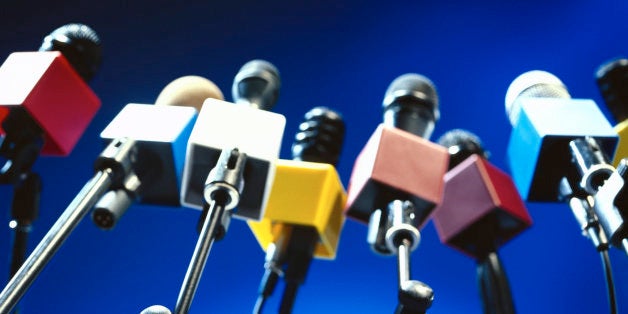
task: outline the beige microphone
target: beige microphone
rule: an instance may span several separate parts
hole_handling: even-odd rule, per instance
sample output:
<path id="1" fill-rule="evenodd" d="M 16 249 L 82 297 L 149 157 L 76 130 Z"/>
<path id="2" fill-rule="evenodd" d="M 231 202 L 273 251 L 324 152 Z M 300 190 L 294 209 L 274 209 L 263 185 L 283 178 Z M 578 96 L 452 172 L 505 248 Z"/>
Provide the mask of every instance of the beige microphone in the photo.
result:
<path id="1" fill-rule="evenodd" d="M 210 98 L 224 100 L 223 94 L 217 86 L 211 81 L 200 76 L 189 75 L 191 76 L 184 76 L 174 80 L 166 86 L 158 96 L 155 102 L 155 105 L 165 105 L 188 106 L 196 108 L 199 113 L 203 103 L 207 98 Z"/>

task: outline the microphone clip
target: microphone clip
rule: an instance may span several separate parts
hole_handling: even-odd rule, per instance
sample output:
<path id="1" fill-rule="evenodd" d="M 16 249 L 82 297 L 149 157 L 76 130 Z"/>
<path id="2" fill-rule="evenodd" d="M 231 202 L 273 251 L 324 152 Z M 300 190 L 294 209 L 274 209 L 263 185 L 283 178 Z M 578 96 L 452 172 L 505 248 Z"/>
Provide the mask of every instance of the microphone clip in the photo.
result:
<path id="1" fill-rule="evenodd" d="M 244 181 L 243 176 L 245 168 L 247 156 L 244 152 L 240 152 L 238 148 L 223 149 L 215 167 L 210 172 L 205 182 L 204 195 L 205 202 L 209 203 L 219 197 L 224 198 L 224 205 L 226 210 L 230 210 L 236 207 L 239 202 L 242 191 L 244 187 Z"/>
<path id="2" fill-rule="evenodd" d="M 222 149 L 216 165 L 210 172 L 206 180 L 203 195 L 204 199 L 203 210 L 198 222 L 197 229 L 200 233 L 206 217 L 209 213 L 209 205 L 213 202 L 221 203 L 227 213 L 213 219 L 218 219 L 218 227 L 215 232 L 214 236 L 216 240 L 220 240 L 225 236 L 230 224 L 233 209 L 237 206 L 240 201 L 240 196 L 244 187 L 244 173 L 247 157 L 246 153 L 240 152 L 238 148 Z"/>
<path id="3" fill-rule="evenodd" d="M 420 233 L 415 224 L 415 208 L 410 201 L 395 200 L 388 204 L 386 210 L 378 209 L 373 212 L 370 217 L 368 227 L 367 241 L 375 253 L 383 255 L 397 255 L 399 246 L 403 240 L 407 240 L 410 244 L 409 248 L 411 252 L 416 249 L 420 241 Z"/>

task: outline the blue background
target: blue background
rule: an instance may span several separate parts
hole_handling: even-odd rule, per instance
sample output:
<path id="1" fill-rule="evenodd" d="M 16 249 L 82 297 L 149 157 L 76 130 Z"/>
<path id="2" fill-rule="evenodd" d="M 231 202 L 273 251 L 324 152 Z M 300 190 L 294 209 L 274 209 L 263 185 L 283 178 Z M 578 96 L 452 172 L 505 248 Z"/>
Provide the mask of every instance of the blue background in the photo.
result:
<path id="1" fill-rule="evenodd" d="M 492 154 L 492 163 L 506 170 L 505 149 L 511 128 L 504 112 L 504 98 L 508 85 L 518 74 L 535 69 L 549 70 L 563 80 L 574 98 L 591 98 L 602 104 L 593 76 L 595 69 L 607 59 L 627 54 L 628 3 L 620 0 L 602 1 L 325 1 L 151 1 L 4 1 L 0 15 L 0 57 L 12 52 L 36 50 L 47 33 L 64 23 L 83 22 L 98 31 L 104 46 L 104 63 L 91 85 L 102 101 L 102 107 L 71 155 L 65 158 L 42 157 L 34 166 L 44 179 L 40 217 L 31 238 L 31 250 L 92 174 L 92 163 L 103 147 L 98 135 L 123 106 L 131 102 L 151 104 L 164 86 L 177 77 L 193 74 L 213 79 L 230 101 L 230 88 L 234 75 L 245 62 L 259 57 L 271 61 L 280 69 L 282 80 L 281 96 L 274 110 L 288 117 L 281 158 L 290 158 L 289 147 L 304 113 L 314 106 L 329 106 L 343 113 L 348 129 L 339 171 L 346 187 L 355 158 L 381 119 L 381 103 L 387 86 L 395 77 L 408 72 L 422 73 L 434 81 L 441 99 L 441 118 L 431 139 L 453 128 L 465 128 L 479 135 Z M 79 225 L 22 300 L 23 313 L 137 313 L 151 304 L 162 304 L 172 309 L 197 238 L 195 227 L 200 212 L 189 209 L 134 205 L 112 232 L 101 231 L 87 218 Z M 607 313 L 606 293 L 600 261 L 589 240 L 583 237 L 569 209 L 565 204 L 527 204 L 535 225 L 501 249 L 518 313 Z M 336 261 L 314 261 L 294 307 L 295 313 L 391 313 L 396 305 L 396 260 L 374 255 L 365 242 L 366 227 L 353 221 L 346 221 Z M 265 256 L 243 221 L 234 221 L 225 239 L 214 244 L 191 313 L 251 313 Z M 422 231 L 423 241 L 412 256 L 412 277 L 430 285 L 437 293 L 430 313 L 482 313 L 475 280 L 475 261 L 441 244 L 431 222 Z M 621 313 L 628 313 L 628 257 L 615 250 L 611 252 Z M 0 238 L 0 269 L 8 273 L 9 227 L 1 227 Z M 0 216 L 8 226 L 10 187 L 0 187 Z M 276 312 L 280 289 L 266 307 L 268 313 Z"/>

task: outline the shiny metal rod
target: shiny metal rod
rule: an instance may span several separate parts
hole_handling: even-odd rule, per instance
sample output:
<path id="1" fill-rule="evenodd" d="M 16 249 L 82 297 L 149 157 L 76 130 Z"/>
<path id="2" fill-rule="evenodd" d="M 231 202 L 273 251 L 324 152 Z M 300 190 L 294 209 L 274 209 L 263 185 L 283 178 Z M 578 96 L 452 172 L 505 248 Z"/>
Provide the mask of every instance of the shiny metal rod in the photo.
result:
<path id="1" fill-rule="evenodd" d="M 211 200 L 209 211 L 204 221 L 202 229 L 200 234 L 191 260 L 184 279 L 178 298 L 174 313 L 177 314 L 187 314 L 189 310 L 196 291 L 210 251 L 215 238 L 216 231 L 218 226 L 221 221 L 225 211 L 225 206 L 220 201 L 220 205 L 216 200 Z"/>
<path id="2" fill-rule="evenodd" d="M 109 169 L 97 172 L 91 180 L 87 183 L 70 204 L 51 228 L 0 294 L 0 313 L 4 314 L 9 312 L 19 301 L 41 271 L 47 264 L 73 230 L 110 186 L 112 181 L 111 176 L 112 170 Z"/>
<path id="3" fill-rule="evenodd" d="M 406 282 L 406 281 L 410 280 L 410 253 L 411 241 L 407 239 L 403 239 L 400 244 L 398 248 L 398 265 L 399 283 L 399 287 L 401 287 L 402 283 Z"/>

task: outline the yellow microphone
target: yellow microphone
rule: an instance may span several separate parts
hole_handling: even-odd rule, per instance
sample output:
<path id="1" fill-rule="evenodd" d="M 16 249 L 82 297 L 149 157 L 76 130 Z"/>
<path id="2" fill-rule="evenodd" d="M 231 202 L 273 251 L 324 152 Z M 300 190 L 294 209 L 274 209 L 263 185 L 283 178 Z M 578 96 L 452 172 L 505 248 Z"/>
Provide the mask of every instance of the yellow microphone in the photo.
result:
<path id="1" fill-rule="evenodd" d="M 266 300 L 272 293 L 279 278 L 283 277 L 286 283 L 279 312 L 284 313 L 291 311 L 299 285 L 303 283 L 311 261 L 314 257 L 322 259 L 335 259 L 340 235 L 345 219 L 343 210 L 346 199 L 346 193 L 339 176 L 334 166 L 338 160 L 344 138 L 345 126 L 339 113 L 324 107 L 316 107 L 306 113 L 305 120 L 300 126 L 292 148 L 293 160 L 278 160 L 276 164 L 276 172 L 265 214 L 261 221 L 248 221 L 248 224 L 262 248 L 266 251 L 265 273 L 260 285 L 259 294 L 253 313 L 260 313 Z"/>

